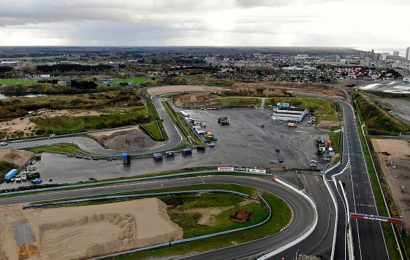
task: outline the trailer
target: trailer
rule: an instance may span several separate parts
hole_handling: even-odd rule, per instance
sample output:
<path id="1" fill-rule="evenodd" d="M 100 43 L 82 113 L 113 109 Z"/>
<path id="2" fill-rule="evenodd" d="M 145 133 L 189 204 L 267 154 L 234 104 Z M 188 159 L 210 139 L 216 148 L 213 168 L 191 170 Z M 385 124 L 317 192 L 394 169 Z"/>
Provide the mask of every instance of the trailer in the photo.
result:
<path id="1" fill-rule="evenodd" d="M 9 181 L 17 175 L 18 171 L 17 169 L 13 169 L 9 171 L 4 177 L 5 180 L 8 181 Z"/>
<path id="2" fill-rule="evenodd" d="M 124 152 L 125 153 L 122 153 L 121 157 L 123 164 L 128 166 L 129 165 L 131 164 L 131 157 L 128 153 Z"/>
<path id="3" fill-rule="evenodd" d="M 185 156 L 189 156 L 192 155 L 192 149 L 190 148 L 186 148 L 182 150 L 182 154 L 185 158 Z"/>

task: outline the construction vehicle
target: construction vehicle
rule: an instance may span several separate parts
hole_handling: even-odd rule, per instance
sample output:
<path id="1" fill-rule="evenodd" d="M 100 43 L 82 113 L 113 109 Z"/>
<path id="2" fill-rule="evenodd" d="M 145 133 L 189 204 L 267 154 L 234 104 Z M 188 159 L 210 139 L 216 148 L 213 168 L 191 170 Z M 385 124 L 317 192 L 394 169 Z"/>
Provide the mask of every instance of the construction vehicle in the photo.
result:
<path id="1" fill-rule="evenodd" d="M 226 117 L 222 117 L 218 118 L 218 123 L 222 125 L 229 125 L 230 123 L 229 119 Z"/>

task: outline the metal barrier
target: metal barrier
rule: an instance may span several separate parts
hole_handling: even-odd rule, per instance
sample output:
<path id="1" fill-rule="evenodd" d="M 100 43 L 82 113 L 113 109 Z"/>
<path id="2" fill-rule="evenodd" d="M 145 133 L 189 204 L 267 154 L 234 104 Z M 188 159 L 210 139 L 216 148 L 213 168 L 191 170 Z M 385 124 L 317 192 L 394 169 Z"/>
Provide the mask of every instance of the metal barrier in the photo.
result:
<path id="1" fill-rule="evenodd" d="M 263 173 L 252 173 L 244 171 L 225 171 L 209 170 L 204 171 L 199 171 L 178 173 L 155 176 L 140 177 L 139 179 L 138 177 L 127 179 L 110 181 L 106 181 L 95 183 L 91 183 L 68 185 L 62 185 L 57 187 L 43 188 L 35 189 L 31 189 L 20 191 L 8 192 L 0 193 L 0 197 L 12 195 L 22 194 L 34 192 L 51 191 L 55 191 L 68 189 L 73 188 L 80 188 L 101 186 L 115 184 L 132 182 L 141 181 L 163 179 L 170 178 L 174 177 L 187 176 L 199 174 L 205 174 L 209 173 L 209 174 L 217 172 L 222 174 L 231 173 L 245 174 L 261 176 L 270 176 L 273 174 Z"/>

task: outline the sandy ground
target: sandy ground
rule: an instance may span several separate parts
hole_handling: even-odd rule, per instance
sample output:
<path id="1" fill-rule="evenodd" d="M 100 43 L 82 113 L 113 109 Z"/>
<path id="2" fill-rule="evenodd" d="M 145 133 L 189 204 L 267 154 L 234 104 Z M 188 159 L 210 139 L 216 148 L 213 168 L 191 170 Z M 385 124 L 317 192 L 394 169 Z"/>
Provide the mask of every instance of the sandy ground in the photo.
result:
<path id="1" fill-rule="evenodd" d="M 173 99 L 175 106 L 182 108 L 203 107 L 206 103 L 206 106 L 210 107 L 215 106 L 215 107 L 219 106 L 218 100 L 219 96 L 215 94 L 208 94 L 210 93 L 202 94 L 204 93 L 200 94 L 190 93 L 192 94 L 188 94 L 180 95 L 178 96 Z"/>
<path id="2" fill-rule="evenodd" d="M 17 150 L 13 148 L 8 148 L 4 149 L 0 149 L 0 161 L 5 161 L 16 165 L 21 167 L 33 157 L 34 153 L 27 151 L 21 150 Z"/>
<path id="3" fill-rule="evenodd" d="M 10 205 L 0 207 L 0 259 L 85 259 L 99 255 L 103 255 L 124 250 L 162 243 L 182 238 L 183 234 L 182 229 L 172 222 L 166 212 L 166 205 L 161 201 L 155 198 L 150 198 L 131 201 L 91 206 L 67 207 L 62 208 L 22 210 L 22 205 Z"/>
<path id="4" fill-rule="evenodd" d="M 171 93 L 190 92 L 221 92 L 227 90 L 225 89 L 220 87 L 202 86 L 181 85 L 173 85 L 171 86 L 165 86 L 150 88 L 148 89 L 148 93 L 152 96 L 167 94 Z"/>
<path id="5" fill-rule="evenodd" d="M 58 110 L 40 110 L 35 113 L 35 115 L 28 115 L 27 117 L 23 117 L 3 122 L 0 122 L 0 132 L 5 132 L 6 134 L 5 138 L 0 138 L 5 140 L 26 137 L 30 137 L 35 136 L 38 129 L 35 124 L 30 121 L 30 118 L 49 118 L 68 115 L 69 116 L 81 117 L 82 116 L 97 116 L 102 114 L 96 111 L 80 111 Z"/>
<path id="6" fill-rule="evenodd" d="M 130 127 L 130 128 L 114 130 L 110 131 L 98 132 L 87 134 L 92 138 L 98 142 L 104 147 L 111 150 L 131 152 L 139 151 L 147 149 L 151 149 L 161 144 L 160 142 L 156 142 L 136 127 Z"/>
<path id="7" fill-rule="evenodd" d="M 384 173 L 389 184 L 393 199 L 394 200 L 400 214 L 405 222 L 406 230 L 410 233 L 410 145 L 408 141 L 391 139 L 372 139 L 372 143 L 375 150 L 376 151 Z"/>

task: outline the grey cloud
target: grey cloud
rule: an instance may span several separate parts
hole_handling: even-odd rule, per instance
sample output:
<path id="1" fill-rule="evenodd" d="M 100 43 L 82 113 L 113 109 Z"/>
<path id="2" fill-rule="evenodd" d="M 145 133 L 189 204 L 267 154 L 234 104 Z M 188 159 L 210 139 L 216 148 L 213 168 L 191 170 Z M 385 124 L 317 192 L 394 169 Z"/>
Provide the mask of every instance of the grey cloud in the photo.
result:
<path id="1" fill-rule="evenodd" d="M 272 6 L 272 7 L 276 6 L 280 6 L 285 5 L 285 4 L 290 2 L 290 0 L 247 0 L 235 0 L 236 5 L 244 8 L 263 7 Z"/>
<path id="2" fill-rule="evenodd" d="M 30 23 L 44 23 L 68 21 L 88 21 L 92 20 L 105 21 L 138 21 L 153 16 L 166 16 L 170 14 L 176 15 L 182 12 L 191 12 L 197 10 L 208 10 L 218 6 L 212 0 L 210 3 L 188 0 L 176 0 L 172 1 L 162 0 L 148 0 L 144 1 L 122 0 L 111 1 L 91 0 L 73 0 L 69 1 L 49 0 L 27 0 L 23 1 L 1 0 L 0 15 L 0 26 L 15 25 L 20 25 Z"/>
<path id="3" fill-rule="evenodd" d="M 66 31 L 64 35 L 66 43 L 69 45 L 113 45 L 121 46 L 154 45 L 160 45 L 179 37 L 186 31 L 184 29 L 176 28 L 169 24 L 152 21 L 147 21 L 135 23 L 131 22 L 110 22 L 91 21 L 73 25 L 72 29 Z"/>

